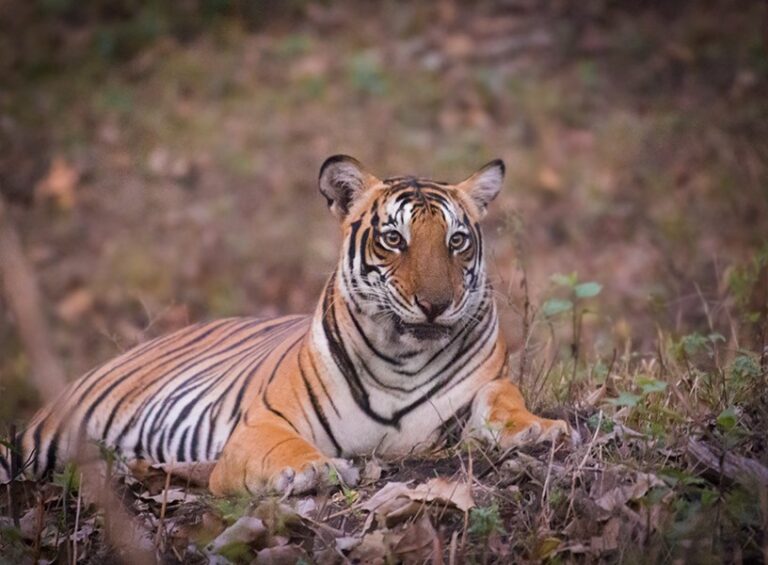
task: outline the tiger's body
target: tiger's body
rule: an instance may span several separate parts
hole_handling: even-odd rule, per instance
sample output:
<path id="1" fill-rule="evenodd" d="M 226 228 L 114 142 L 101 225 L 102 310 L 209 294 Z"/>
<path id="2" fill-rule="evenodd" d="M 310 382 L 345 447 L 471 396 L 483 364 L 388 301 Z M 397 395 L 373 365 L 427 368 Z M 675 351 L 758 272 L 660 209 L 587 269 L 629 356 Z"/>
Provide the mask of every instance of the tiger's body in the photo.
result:
<path id="1" fill-rule="evenodd" d="M 327 465 L 333 465 L 345 481 L 354 482 L 355 470 L 341 458 L 374 453 L 383 456 L 401 455 L 429 447 L 458 413 L 468 412 L 470 433 L 504 445 L 551 439 L 568 430 L 566 423 L 539 418 L 527 411 L 519 391 L 506 378 L 507 347 L 499 330 L 495 303 L 485 274 L 482 239 L 478 221 L 502 184 L 503 164 L 494 161 L 458 186 L 404 176 L 381 181 L 368 173 L 353 159 L 341 156 L 328 159 L 321 170 L 320 189 L 341 221 L 345 235 L 338 267 L 328 282 L 313 316 L 292 316 L 269 320 L 238 318 L 195 325 L 137 347 L 72 383 L 57 400 L 40 411 L 16 442 L 26 475 L 41 476 L 75 456 L 84 439 L 100 441 L 128 460 L 167 463 L 213 462 L 210 489 L 215 493 L 252 492 L 263 487 L 298 492 L 314 488 Z M 11 472 L 8 454 L 0 460 L 5 476 Z"/>

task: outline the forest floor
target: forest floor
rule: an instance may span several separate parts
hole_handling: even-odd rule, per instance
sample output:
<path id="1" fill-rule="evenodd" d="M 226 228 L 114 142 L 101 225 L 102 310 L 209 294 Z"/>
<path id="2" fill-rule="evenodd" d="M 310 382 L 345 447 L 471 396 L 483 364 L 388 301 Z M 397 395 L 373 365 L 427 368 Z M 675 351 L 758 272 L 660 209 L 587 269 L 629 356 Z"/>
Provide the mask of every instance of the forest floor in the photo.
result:
<path id="1" fill-rule="evenodd" d="M 336 227 L 314 185 L 321 160 L 338 151 L 353 154 L 382 176 L 411 172 L 458 181 L 495 156 L 506 159 L 508 188 L 494 204 L 484 227 L 490 244 L 489 266 L 512 351 L 513 377 L 534 409 L 569 420 L 579 439 L 502 453 L 459 440 L 422 459 L 393 462 L 363 460 L 360 486 L 333 485 L 310 497 L 218 499 L 161 471 L 117 480 L 115 491 L 134 522 L 126 525 L 117 509 L 92 504 L 79 487 L 83 471 L 71 466 L 44 484 L 20 483 L 0 503 L 0 562 L 104 562 L 156 556 L 167 562 L 479 562 L 767 562 L 768 554 L 768 86 L 764 3 L 733 10 L 728 2 L 646 2 L 631 8 L 598 3 L 580 8 L 522 2 L 479 2 L 471 10 L 457 3 L 290 3 L 266 13 L 207 6 L 204 16 L 154 3 L 111 9 L 65 1 L 16 3 L 0 17 L 0 185 L 47 299 L 56 349 L 72 378 L 139 342 L 204 318 L 311 311 L 337 254 Z M 41 403 L 28 378 L 29 364 L 10 315 L 0 309 L 0 420 L 22 425 Z M 134 543 L 121 544 L 123 531 L 136 530 Z"/>

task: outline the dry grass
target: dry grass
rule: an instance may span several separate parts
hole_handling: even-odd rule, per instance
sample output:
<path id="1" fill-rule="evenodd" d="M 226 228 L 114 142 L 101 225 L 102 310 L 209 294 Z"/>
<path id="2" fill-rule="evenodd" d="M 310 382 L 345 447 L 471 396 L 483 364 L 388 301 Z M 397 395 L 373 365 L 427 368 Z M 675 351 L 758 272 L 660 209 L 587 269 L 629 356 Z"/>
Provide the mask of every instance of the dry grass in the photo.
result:
<path id="1" fill-rule="evenodd" d="M 388 8 L 346 3 L 307 7 L 251 27 L 243 15 L 219 17 L 191 35 L 167 32 L 121 51 L 142 18 L 73 30 L 57 20 L 27 21 L 30 36 L 57 38 L 59 50 L 40 41 L 5 44 L 11 89 L 0 93 L 1 189 L 12 198 L 39 192 L 35 205 L 11 210 L 52 307 L 53 337 L 72 377 L 142 340 L 197 320 L 236 313 L 271 314 L 310 310 L 335 258 L 339 239 L 313 183 L 320 161 L 333 152 L 353 153 L 383 175 L 412 171 L 456 181 L 496 155 L 507 160 L 509 188 L 488 217 L 489 262 L 511 347 L 518 352 L 512 365 L 531 405 L 570 420 L 582 442 L 501 454 L 480 446 L 452 445 L 426 459 L 390 464 L 354 490 L 333 489 L 306 500 L 216 500 L 184 483 L 166 485 L 166 477 L 119 480 L 124 505 L 144 528 L 158 557 L 170 561 L 204 562 L 217 552 L 237 562 L 365 560 L 468 562 L 745 562 L 766 560 L 768 505 L 765 481 L 767 423 L 765 235 L 768 231 L 768 110 L 762 3 L 736 11 L 723 4 L 627 7 L 502 9 L 498 3 L 481 3 L 471 11 L 449 3 Z M 102 562 L 119 557 L 119 543 L 106 543 L 109 519 L 70 486 L 80 473 L 72 468 L 47 485 L 17 484 L 16 511 L 3 504 L 2 559 Z M 444 502 L 416 505 L 397 520 L 363 510 L 376 492 L 392 482 L 424 483 L 435 476 L 470 486 L 476 507 L 465 513 Z M 1 418 L 21 423 L 40 403 L 26 382 L 29 367 L 10 318 L 0 316 Z M 575 271 L 582 282 L 601 282 L 601 294 L 580 299 L 564 280 Z M 207 545 L 244 515 L 245 541 Z M 105 54 L 90 47 L 111 34 L 116 51 Z M 50 183 L 55 170 L 68 172 L 69 184 Z M 558 314 L 555 299 L 576 305 Z"/>

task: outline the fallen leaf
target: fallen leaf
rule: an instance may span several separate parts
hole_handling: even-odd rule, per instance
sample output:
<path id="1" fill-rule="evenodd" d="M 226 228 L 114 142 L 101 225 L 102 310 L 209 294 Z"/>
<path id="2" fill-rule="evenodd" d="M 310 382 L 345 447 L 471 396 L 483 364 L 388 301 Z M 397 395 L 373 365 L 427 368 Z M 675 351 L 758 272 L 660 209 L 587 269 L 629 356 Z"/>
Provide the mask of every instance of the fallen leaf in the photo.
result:
<path id="1" fill-rule="evenodd" d="M 379 529 L 364 536 L 360 544 L 352 550 L 349 555 L 349 559 L 354 562 L 358 562 L 373 565 L 383 565 L 389 553 L 389 549 L 386 543 L 384 533 Z"/>
<path id="2" fill-rule="evenodd" d="M 94 303 L 94 297 L 92 292 L 86 288 L 80 288 L 71 292 L 60 301 L 56 307 L 56 312 L 59 318 L 70 324 L 75 322 L 91 309 Z"/>
<path id="3" fill-rule="evenodd" d="M 537 176 L 538 184 L 544 189 L 551 192 L 559 192 L 562 188 L 563 183 L 560 175 L 553 169 L 549 167 L 544 167 L 539 171 Z"/>
<path id="4" fill-rule="evenodd" d="M 595 502 L 599 507 L 608 512 L 610 512 L 624 505 L 629 501 L 638 499 L 644 496 L 652 487 L 664 485 L 663 481 L 654 475 L 645 473 L 638 473 L 634 484 L 616 487 L 610 490 L 598 498 Z"/>
<path id="5" fill-rule="evenodd" d="M 382 474 L 382 467 L 376 461 L 372 459 L 366 463 L 361 475 L 361 479 L 369 481 L 374 482 L 379 480 Z"/>
<path id="6" fill-rule="evenodd" d="M 39 181 L 35 187 L 35 198 L 39 200 L 52 200 L 56 205 L 65 210 L 73 209 L 76 201 L 75 189 L 80 178 L 80 173 L 62 157 L 58 156 L 53 159 L 49 171 L 46 176 Z"/>
<path id="7" fill-rule="evenodd" d="M 362 509 L 371 513 L 366 524 L 366 529 L 370 524 L 374 514 L 382 518 L 384 523 L 389 527 L 415 514 L 424 503 L 435 502 L 451 505 L 465 512 L 475 505 L 471 493 L 471 489 L 467 483 L 450 481 L 441 477 L 437 477 L 430 480 L 413 488 L 409 488 L 406 483 L 392 482 L 387 484 L 367 501 L 361 505 Z"/>
<path id="8" fill-rule="evenodd" d="M 178 488 L 172 488 L 155 495 L 151 495 L 147 492 L 139 496 L 141 499 L 155 502 L 161 505 L 164 501 L 168 504 L 179 502 L 191 502 L 197 500 L 199 496 L 190 492 L 186 489 Z"/>
<path id="9" fill-rule="evenodd" d="M 34 507 L 26 512 L 21 518 L 19 523 L 19 527 L 21 534 L 24 539 L 31 540 L 35 539 L 38 531 L 38 508 Z M 12 523 L 8 526 L 12 528 Z"/>
<path id="10" fill-rule="evenodd" d="M 592 551 L 596 553 L 600 553 L 610 551 L 617 549 L 619 545 L 618 541 L 621 523 L 621 519 L 617 517 L 614 517 L 606 523 L 601 536 L 592 537 L 590 546 Z"/>
<path id="11" fill-rule="evenodd" d="M 261 519 L 249 516 L 243 516 L 237 520 L 234 524 L 226 529 L 210 543 L 207 549 L 209 553 L 218 553 L 223 549 L 232 544 L 239 543 L 251 544 L 258 541 L 264 544 L 268 535 L 268 531 Z"/>
<path id="12" fill-rule="evenodd" d="M 344 536 L 335 539 L 335 545 L 338 550 L 343 552 L 348 551 L 356 547 L 361 544 L 362 539 L 358 537 L 348 536 Z"/>
<path id="13" fill-rule="evenodd" d="M 548 537 L 538 541 L 535 551 L 536 560 L 545 560 L 554 554 L 560 546 L 562 542 L 559 538 L 553 537 Z"/>
<path id="14" fill-rule="evenodd" d="M 296 512 L 299 516 L 306 517 L 308 516 L 317 509 L 317 504 L 313 497 L 308 497 L 302 499 L 297 502 L 296 507 Z"/>
<path id="15" fill-rule="evenodd" d="M 439 543 L 438 535 L 427 514 L 425 512 L 421 517 L 409 526 L 405 531 L 403 536 L 393 548 L 393 553 L 402 559 L 405 563 L 424 562 L 429 560 L 435 549 L 436 541 Z"/>
<path id="16" fill-rule="evenodd" d="M 281 546 L 265 548 L 259 551 L 253 563 L 257 565 L 293 565 L 301 561 L 308 562 L 308 555 L 302 548 L 295 545 L 284 545 Z"/>

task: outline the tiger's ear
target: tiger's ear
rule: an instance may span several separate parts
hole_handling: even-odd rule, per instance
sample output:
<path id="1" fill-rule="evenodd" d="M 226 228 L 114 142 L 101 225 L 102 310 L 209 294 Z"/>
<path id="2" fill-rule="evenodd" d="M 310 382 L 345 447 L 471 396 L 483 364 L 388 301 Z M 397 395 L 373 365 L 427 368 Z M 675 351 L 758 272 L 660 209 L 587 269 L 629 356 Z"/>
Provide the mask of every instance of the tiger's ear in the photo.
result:
<path id="1" fill-rule="evenodd" d="M 505 173 L 505 163 L 500 159 L 495 159 L 485 165 L 475 173 L 465 180 L 458 184 L 458 188 L 462 190 L 472 198 L 483 216 L 485 215 L 488 205 L 498 194 L 502 186 Z"/>
<path id="2" fill-rule="evenodd" d="M 325 160 L 320 170 L 319 179 L 319 190 L 327 200 L 329 208 L 338 218 L 343 219 L 348 213 L 354 201 L 372 186 L 380 182 L 378 178 L 367 172 L 359 161 L 347 155 L 334 155 Z"/>

